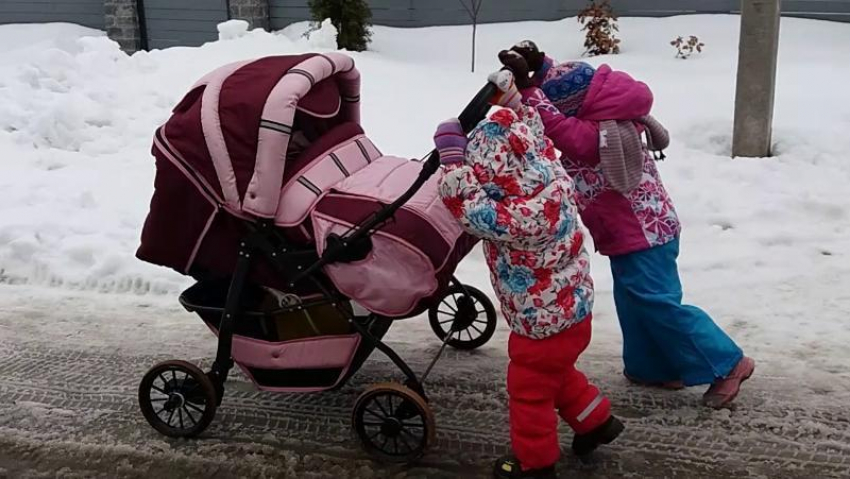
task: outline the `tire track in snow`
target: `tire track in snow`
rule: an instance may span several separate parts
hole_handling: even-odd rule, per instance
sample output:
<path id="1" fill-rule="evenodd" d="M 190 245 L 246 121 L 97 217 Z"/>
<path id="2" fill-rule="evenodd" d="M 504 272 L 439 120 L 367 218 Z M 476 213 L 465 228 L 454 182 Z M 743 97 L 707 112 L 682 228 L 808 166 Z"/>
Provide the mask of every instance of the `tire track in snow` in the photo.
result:
<path id="1" fill-rule="evenodd" d="M 76 352 L 28 344 L 25 349 L 9 344 L 0 357 L 0 408 L 14 412 L 0 418 L 0 430 L 7 429 L 6 440 L 10 450 L 45 438 L 42 423 L 27 419 L 27 408 L 48 411 L 69 411 L 78 419 L 63 426 L 81 444 L 95 444 L 104 437 L 114 445 L 84 452 L 89 457 L 122 456 L 121 445 L 135 448 L 143 461 L 146 449 L 154 458 L 157 447 L 166 444 L 207 465 L 217 454 L 266 445 L 277 449 L 312 451 L 317 446 L 333 449 L 322 454 L 330 463 L 342 458 L 363 458 L 349 430 L 350 411 L 356 397 L 368 384 L 400 376 L 387 360 L 371 360 L 341 391 L 321 394 L 286 395 L 256 392 L 242 379 L 228 381 L 225 398 L 214 423 L 199 441 L 174 441 L 160 437 L 143 421 L 136 405 L 136 385 L 146 370 L 164 357 L 110 355 L 93 352 Z M 627 386 L 611 374 L 601 385 L 627 423 L 627 432 L 613 445 L 601 451 L 596 469 L 588 474 L 608 477 L 631 474 L 694 477 L 733 474 L 749 477 L 850 477 L 850 451 L 837 445 L 850 442 L 850 421 L 840 408 L 807 407 L 782 397 L 782 378 L 751 381 L 735 412 L 711 412 L 698 407 L 699 394 L 662 392 Z M 427 386 L 437 419 L 437 444 L 421 463 L 429 469 L 467 473 L 486 470 L 488 461 L 507 450 L 507 423 L 502 362 L 480 361 L 454 350 L 445 357 Z M 590 357 L 585 368 L 592 372 L 619 367 L 611 358 Z M 411 364 L 419 371 L 429 358 L 417 355 Z M 574 459 L 565 454 L 565 468 L 578 468 Z M 258 463 L 252 473 L 265 474 L 267 463 Z M 567 445 L 571 434 L 564 429 L 562 443 Z M 382 467 L 367 462 L 369 471 Z M 63 442 L 48 433 L 47 440 Z"/>

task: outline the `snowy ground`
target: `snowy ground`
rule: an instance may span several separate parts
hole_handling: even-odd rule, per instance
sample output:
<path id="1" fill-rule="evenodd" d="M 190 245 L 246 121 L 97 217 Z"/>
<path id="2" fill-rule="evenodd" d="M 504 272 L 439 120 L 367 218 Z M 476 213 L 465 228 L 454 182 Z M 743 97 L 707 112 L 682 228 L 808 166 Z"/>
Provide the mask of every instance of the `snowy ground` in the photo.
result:
<path id="1" fill-rule="evenodd" d="M 660 170 L 685 223 L 681 267 L 688 300 L 705 306 L 759 364 L 758 377 L 748 384 L 735 413 L 708 413 L 697 408 L 699 390 L 676 395 L 641 392 L 625 386 L 619 376 L 620 334 L 613 311 L 607 260 L 595 256 L 593 273 L 598 287 L 594 340 L 585 366 L 619 404 L 634 435 L 608 457 L 603 475 L 647 475 L 651 470 L 629 458 L 661 459 L 670 474 L 685 474 L 689 464 L 709 476 L 716 473 L 774 477 L 785 474 L 850 476 L 847 417 L 838 406 L 850 402 L 850 321 L 850 260 L 850 161 L 850 90 L 842 87 L 850 72 L 850 25 L 784 18 L 780 51 L 774 158 L 767 160 L 729 160 L 738 17 L 699 16 L 662 19 L 621 19 L 623 55 L 601 59 L 648 82 L 656 94 L 655 114 L 670 128 L 674 141 Z M 214 344 L 195 319 L 177 309 L 175 296 L 188 282 L 175 273 L 141 263 L 133 258 L 152 189 L 153 162 L 149 154 L 152 132 L 197 77 L 224 63 L 248 57 L 328 49 L 327 38 L 302 39 L 300 25 L 276 35 L 258 32 L 196 48 L 177 48 L 127 56 L 98 32 L 69 25 L 31 26 L 0 26 L 0 246 L 0 410 L 1 443 L 36 463 L 45 457 L 44 443 L 94 470 L 122 457 L 131 469 L 173 446 L 179 454 L 254 453 L 257 469 L 224 470 L 223 474 L 265 474 L 287 462 L 261 447 L 289 443 L 251 439 L 219 416 L 215 440 L 202 446 L 169 445 L 144 427 L 133 410 L 132 390 L 139 375 L 158 357 L 210 358 Z M 531 38 L 556 59 L 579 57 L 581 43 L 574 20 L 480 26 L 477 74 L 469 73 L 468 27 L 447 27 L 412 30 L 376 28 L 372 51 L 353 55 L 363 75 L 364 126 L 384 152 L 418 157 L 429 149 L 435 123 L 458 112 L 497 65 L 493 53 L 520 39 Z M 478 356 L 448 358 L 438 390 L 445 398 L 436 420 L 449 422 L 440 450 L 455 466 L 432 456 L 427 463 L 436 468 L 474 467 L 480 460 L 448 452 L 454 439 L 465 445 L 504 442 L 506 429 L 501 389 L 505 329 Z M 423 363 L 436 345 L 424 321 L 412 320 L 395 326 L 388 337 L 403 354 Z M 246 394 L 242 399 L 255 414 L 279 422 L 305 399 Z M 697 34 L 708 46 L 703 56 L 677 61 L 669 42 L 674 36 Z M 477 253 L 461 264 L 460 277 L 489 291 L 484 264 Z M 364 369 L 353 389 L 392 371 L 378 360 Z M 639 455 L 653 444 L 691 444 L 656 457 Z M 461 410 L 485 411 L 482 426 L 457 419 Z M 80 422 L 84 411 L 103 417 L 94 431 Z M 717 452 L 716 461 L 731 460 L 730 469 L 714 469 L 707 447 Z M 312 468 L 307 456 L 295 454 L 295 472 Z M 0 478 L 10 468 L 8 456 L 0 455 Z M 107 418 L 141 427 L 127 432 Z M 254 406 L 282 401 L 273 413 Z M 90 365 L 115 363 L 115 374 Z M 802 450 L 797 462 L 768 458 L 789 456 Z M 493 446 L 469 446 L 484 456 Z M 234 422 L 257 425 L 233 412 Z M 327 400 L 343 403 L 354 391 Z M 45 424 L 65 424 L 46 433 Z M 355 454 L 341 445 L 340 457 Z"/>

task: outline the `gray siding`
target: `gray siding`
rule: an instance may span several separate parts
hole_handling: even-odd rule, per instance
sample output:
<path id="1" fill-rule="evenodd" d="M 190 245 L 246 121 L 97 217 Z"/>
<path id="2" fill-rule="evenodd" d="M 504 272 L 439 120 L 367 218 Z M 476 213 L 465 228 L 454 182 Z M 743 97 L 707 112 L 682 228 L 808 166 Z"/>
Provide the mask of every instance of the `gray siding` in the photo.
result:
<path id="1" fill-rule="evenodd" d="M 177 45 L 195 46 L 217 38 L 216 24 L 228 20 L 228 0 L 142 0 L 143 11 L 138 12 L 143 19 L 148 48 L 165 48 Z M 0 23 L 68 22 L 105 30 L 104 0 L 0 0 Z M 470 19 L 458 0 L 369 0 L 375 24 L 403 27 L 470 24 Z M 481 23 L 539 20 L 554 20 L 573 16 L 587 4 L 587 0 L 484 0 L 479 19 Z M 663 16 L 699 13 L 740 13 L 740 0 L 612 0 L 616 12 L 622 16 Z M 783 0 L 783 15 L 790 16 L 850 22 L 850 0 Z M 311 19 L 307 0 L 268 0 L 271 29 L 280 29 L 292 23 Z M 256 24 L 262 25 L 263 21 L 257 19 Z"/>
<path id="2" fill-rule="evenodd" d="M 218 39 L 217 24 L 228 20 L 227 0 L 144 0 L 144 22 L 147 34 L 147 44 L 149 49 L 160 49 L 178 45 L 183 46 L 195 46 Z"/>
<path id="3" fill-rule="evenodd" d="M 471 23 L 459 0 L 369 0 L 375 24 L 402 27 L 412 27 L 467 24 Z M 584 0 L 484 0 L 479 16 L 479 22 L 484 23 L 533 20 L 555 20 L 575 15 L 588 3 Z M 619 16 L 665 16 L 701 13 L 740 13 L 740 0 L 611 0 L 616 12 Z M 783 15 L 850 22 L 850 0 L 783 0 Z M 272 29 L 280 29 L 291 23 L 311 19 L 306 0 L 269 0 Z"/>
<path id="4" fill-rule="evenodd" d="M 837 21 L 850 22 L 850 0 L 782 0 L 783 15 L 790 16 Z M 740 13 L 740 5 L 736 5 L 734 13 Z"/>
<path id="5" fill-rule="evenodd" d="M 103 0 L 0 0 L 0 24 L 7 23 L 32 23 L 61 22 L 74 23 L 97 29 L 104 29 L 104 5 Z"/>

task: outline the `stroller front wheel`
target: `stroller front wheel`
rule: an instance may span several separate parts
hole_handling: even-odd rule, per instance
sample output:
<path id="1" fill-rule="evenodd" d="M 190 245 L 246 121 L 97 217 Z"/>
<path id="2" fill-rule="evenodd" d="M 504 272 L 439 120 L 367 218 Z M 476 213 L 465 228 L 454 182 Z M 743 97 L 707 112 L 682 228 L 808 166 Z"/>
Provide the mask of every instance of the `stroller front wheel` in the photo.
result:
<path id="1" fill-rule="evenodd" d="M 395 383 L 384 383 L 371 386 L 356 401 L 353 411 L 352 427 L 367 452 L 378 459 L 386 462 L 401 463 L 409 463 L 421 457 L 435 438 L 435 420 L 433 411 L 421 395 L 409 388 Z"/>
<path id="2" fill-rule="evenodd" d="M 452 329 L 454 331 L 447 344 L 457 349 L 472 350 L 484 345 L 491 339 L 495 331 L 497 323 L 497 317 L 495 308 L 492 302 L 486 294 L 478 289 L 468 285 L 462 286 L 456 284 L 451 286 L 441 300 L 428 311 L 430 326 L 438 338 L 443 341 Z"/>
<path id="3" fill-rule="evenodd" d="M 157 364 L 147 372 L 140 383 L 138 397 L 141 412 L 150 425 L 156 430 L 166 436 L 187 438 L 196 436 L 207 428 L 215 416 L 218 402 L 214 385 L 208 376 L 196 366 L 185 361 L 171 360 Z"/>

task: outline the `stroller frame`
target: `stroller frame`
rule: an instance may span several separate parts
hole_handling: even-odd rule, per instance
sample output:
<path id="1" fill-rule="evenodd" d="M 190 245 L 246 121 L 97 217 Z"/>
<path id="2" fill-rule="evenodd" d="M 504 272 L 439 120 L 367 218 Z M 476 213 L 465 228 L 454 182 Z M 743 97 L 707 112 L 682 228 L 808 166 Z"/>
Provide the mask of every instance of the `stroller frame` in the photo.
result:
<path id="1" fill-rule="evenodd" d="M 404 385 L 389 383 L 375 385 L 367 389 L 356 401 L 353 413 L 353 428 L 367 452 L 384 461 L 407 463 L 420 457 L 435 438 L 435 421 L 423 387 L 426 379 L 448 345 L 471 349 L 487 341 L 495 328 L 495 310 L 483 293 L 451 277 L 452 287 L 476 312 L 475 301 L 484 304 L 489 323 L 483 342 L 464 346 L 453 342 L 455 332 L 470 327 L 459 300 L 448 331 L 443 330 L 435 313 L 430 315 L 431 327 L 443 341 L 440 349 L 420 377 L 385 341 L 370 332 L 370 325 L 382 317 L 373 313 L 360 317 L 342 306 L 349 298 L 323 282 L 320 272 L 325 265 L 357 261 L 365 258 L 371 250 L 371 236 L 394 217 L 395 213 L 412 198 L 440 168 L 439 154 L 433 150 L 427 157 L 417 178 L 404 193 L 341 235 L 331 233 L 326 239 L 326 246 L 321 256 L 313 249 L 293 246 L 274 225 L 273 220 L 245 221 L 247 232 L 239 243 L 237 260 L 229 285 L 223 309 L 184 304 L 190 311 L 219 314 L 217 353 L 209 371 L 205 373 L 193 364 L 183 361 L 164 361 L 150 369 L 139 385 L 139 403 L 143 414 L 154 429 L 170 437 L 194 437 L 204 431 L 212 421 L 224 395 L 224 384 L 235 363 L 232 354 L 236 322 L 241 317 L 251 317 L 252 313 L 242 311 L 241 302 L 253 266 L 260 257 L 269 262 L 287 281 L 290 289 L 308 280 L 317 288 L 323 298 L 279 308 L 275 313 L 297 311 L 314 306 L 331 304 L 364 340 L 387 356 L 405 376 Z M 486 114 L 496 86 L 487 83 L 459 116 L 464 131 L 469 132 Z M 380 434 L 393 440 L 379 445 L 373 427 L 379 427 Z M 179 416 L 179 426 L 171 424 L 176 412 Z M 374 422 L 378 409 L 383 413 L 379 423 Z M 164 412 L 169 415 L 166 421 L 160 416 Z M 197 420 L 190 410 L 201 414 Z M 344 379 L 354 373 L 349 370 Z"/>

